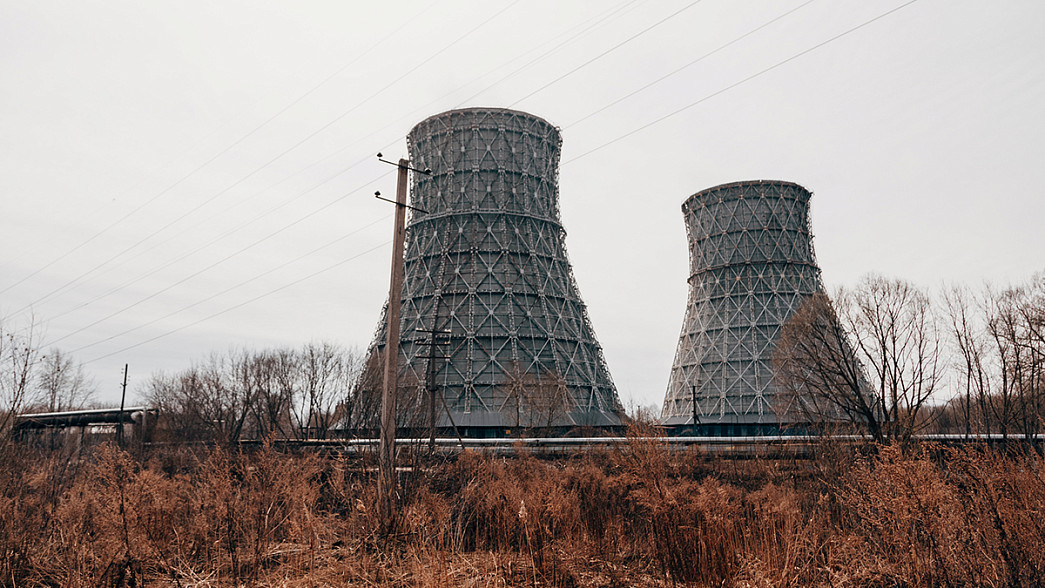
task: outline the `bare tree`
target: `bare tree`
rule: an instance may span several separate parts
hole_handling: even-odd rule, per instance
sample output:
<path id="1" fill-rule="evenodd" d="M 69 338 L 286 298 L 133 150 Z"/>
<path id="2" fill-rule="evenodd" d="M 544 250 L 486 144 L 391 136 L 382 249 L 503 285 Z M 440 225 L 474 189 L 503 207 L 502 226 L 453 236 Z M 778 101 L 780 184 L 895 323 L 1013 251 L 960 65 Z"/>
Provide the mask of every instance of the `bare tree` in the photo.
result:
<path id="1" fill-rule="evenodd" d="M 328 343 L 308 344 L 299 352 L 289 349 L 268 350 L 259 352 L 244 350 L 212 355 L 204 361 L 175 376 L 155 374 L 147 384 L 144 395 L 149 403 L 163 412 L 169 434 L 175 439 L 220 441 L 230 443 L 243 439 L 325 437 L 334 423 L 353 402 L 352 393 L 361 370 L 361 360 L 358 353 Z"/>
<path id="2" fill-rule="evenodd" d="M 161 374 L 153 376 L 148 385 L 146 397 L 152 405 L 162 410 L 172 434 L 178 439 L 203 439 L 232 444 L 243 438 L 253 420 L 255 403 L 262 390 L 265 375 L 253 356 L 246 351 L 230 352 L 226 357 L 214 353 L 202 363 L 193 366 L 179 375 L 169 378 Z"/>
<path id="3" fill-rule="evenodd" d="M 1019 306 L 1019 310 L 1025 322 L 1030 342 L 1039 351 L 1045 350 L 1045 272 L 1034 277 L 1027 288 L 1023 303 Z"/>
<path id="4" fill-rule="evenodd" d="M 990 378 L 986 364 L 985 329 L 968 287 L 956 287 L 945 292 L 944 299 L 950 321 L 950 332 L 956 353 L 956 366 L 959 376 L 961 413 L 966 437 L 970 435 L 974 421 L 977 423 L 976 433 L 990 432 L 989 412 L 987 408 L 990 394 Z"/>
<path id="5" fill-rule="evenodd" d="M 341 380 L 341 390 L 342 396 L 335 407 L 335 421 L 345 423 L 350 429 L 361 414 L 376 413 L 376 409 L 367 404 L 375 399 L 359 393 L 360 389 L 359 383 L 363 381 L 366 370 L 366 356 L 356 347 L 342 349 L 343 354 Z"/>
<path id="6" fill-rule="evenodd" d="M 31 395 L 33 374 L 40 359 L 38 343 L 39 327 L 35 320 L 31 317 L 25 327 L 19 330 L 9 329 L 0 319 L 0 437 L 6 439 L 10 432 L 14 417 L 23 410 Z"/>
<path id="7" fill-rule="evenodd" d="M 1016 308 L 1021 320 L 1020 344 L 1024 349 L 1023 358 L 1025 363 L 1021 371 L 1020 394 L 1023 406 L 1023 427 L 1025 437 L 1029 440 L 1042 431 L 1043 419 L 1045 419 L 1045 274 L 1035 277 L 1030 284 L 1021 290 L 1021 295 L 1016 302 Z"/>
<path id="8" fill-rule="evenodd" d="M 361 363 L 361 369 L 352 386 L 348 397 L 337 412 L 342 415 L 341 420 L 346 430 L 361 432 L 371 434 L 378 430 L 380 420 L 381 402 L 381 391 L 383 379 L 384 350 L 372 350 Z"/>
<path id="9" fill-rule="evenodd" d="M 355 352 L 330 343 L 323 342 L 306 344 L 298 354 L 301 392 L 295 407 L 295 414 L 299 429 L 304 433 L 304 437 L 326 438 L 340 413 L 350 414 L 353 408 L 350 396 L 355 381 L 361 370 L 361 361 Z"/>
<path id="10" fill-rule="evenodd" d="M 884 419 L 892 436 L 907 438 L 925 426 L 919 414 L 932 397 L 942 379 L 941 347 L 937 321 L 929 296 L 908 283 L 898 280 L 889 280 L 876 276 L 870 276 L 863 281 L 853 293 L 851 302 L 845 305 L 847 326 L 852 332 L 858 349 L 883 400 Z"/>
<path id="11" fill-rule="evenodd" d="M 1027 287 L 1017 287 L 998 292 L 988 290 L 987 322 L 993 357 L 995 383 L 989 404 L 992 416 L 998 422 L 1001 435 L 1006 438 L 1014 427 L 1030 442 L 1042 429 L 1043 408 L 1043 383 L 1045 367 L 1045 348 L 1041 335 L 1041 323 L 1045 305 L 1039 282 Z"/>
<path id="12" fill-rule="evenodd" d="M 74 361 L 72 357 L 58 349 L 52 349 L 42 357 L 36 370 L 35 401 L 42 409 L 50 412 L 83 408 L 90 401 L 96 390 L 94 382 L 85 372 L 82 363 Z"/>
<path id="13" fill-rule="evenodd" d="M 1014 304 L 1016 294 L 1012 291 L 998 292 L 988 289 L 985 313 L 986 312 L 987 332 L 991 346 L 991 363 L 993 384 L 988 399 L 987 407 L 991 416 L 1003 438 L 1007 438 L 1018 419 L 1017 395 L 1022 349 L 1018 342 L 1019 317 Z"/>
<path id="14" fill-rule="evenodd" d="M 778 338 L 774 356 L 777 382 L 781 390 L 778 412 L 783 419 L 816 427 L 826 427 L 837 424 L 857 426 L 866 430 L 876 442 L 886 441 L 887 432 L 882 416 L 880 395 L 869 384 L 862 365 L 853 348 L 831 301 L 824 293 L 811 295 L 782 328 Z"/>
<path id="15" fill-rule="evenodd" d="M 256 406 L 258 399 L 270 389 L 272 377 L 271 360 L 265 355 L 246 350 L 242 350 L 229 353 L 228 359 L 218 364 L 224 367 L 224 373 L 216 372 L 220 383 L 214 388 L 215 396 L 226 416 L 223 421 L 223 436 L 231 443 L 244 438 L 260 439 L 261 431 L 252 408 Z"/>
<path id="16" fill-rule="evenodd" d="M 861 427 L 877 441 L 893 438 L 906 439 L 927 425 L 924 410 L 941 382 L 943 373 L 937 320 L 928 296 L 907 282 L 869 275 L 852 291 L 840 290 L 833 303 L 824 295 L 813 295 L 782 329 L 776 352 L 778 378 L 785 402 L 785 413 L 798 413 L 813 423 L 845 422 Z"/>
<path id="17" fill-rule="evenodd" d="M 194 382 L 198 377 L 193 369 L 181 374 L 170 376 L 161 372 L 153 374 L 145 384 L 145 388 L 140 394 L 150 407 L 157 409 L 162 416 L 162 429 L 161 436 L 165 436 L 172 441 L 190 441 L 207 440 L 211 438 L 211 428 L 203 423 L 195 406 L 195 398 L 191 391 L 196 389 Z"/>
<path id="18" fill-rule="evenodd" d="M 256 389 L 251 406 L 254 427 L 253 436 L 257 438 L 267 438 L 271 436 L 282 438 L 290 438 L 295 432 L 291 416 L 291 412 L 297 397 L 300 393 L 298 381 L 299 359 L 291 349 L 276 349 L 255 354 L 245 359 L 249 366 L 252 384 Z"/>

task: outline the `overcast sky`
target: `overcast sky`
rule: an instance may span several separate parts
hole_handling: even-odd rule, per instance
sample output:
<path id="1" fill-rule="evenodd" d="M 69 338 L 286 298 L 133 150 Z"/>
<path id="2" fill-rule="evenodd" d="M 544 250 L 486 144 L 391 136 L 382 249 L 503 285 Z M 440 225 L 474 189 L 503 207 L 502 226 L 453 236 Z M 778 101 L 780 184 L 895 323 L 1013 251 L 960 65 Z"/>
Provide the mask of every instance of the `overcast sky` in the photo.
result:
<path id="1" fill-rule="evenodd" d="M 787 180 L 811 189 L 815 248 L 827 287 L 852 285 L 870 271 L 936 288 L 945 283 L 1019 283 L 1045 268 L 1045 33 L 1045 2 L 1034 1 L 892 0 L 451 1 L 327 2 L 190 1 L 186 2 L 2 0 L 0 14 L 0 313 L 9 327 L 23 325 L 31 313 L 45 329 L 45 340 L 87 363 L 103 402 L 118 402 L 121 371 L 129 363 L 132 395 L 154 372 L 181 370 L 212 352 L 331 341 L 366 349 L 387 293 L 392 209 L 372 192 L 394 193 L 394 170 L 373 157 L 379 150 L 392 159 L 407 155 L 404 136 L 414 124 L 433 114 L 463 106 L 509 107 L 533 113 L 560 127 L 563 137 L 560 200 L 568 253 L 624 404 L 661 403 L 685 311 L 688 248 L 680 205 L 690 194 L 721 183 L 757 179 Z"/>

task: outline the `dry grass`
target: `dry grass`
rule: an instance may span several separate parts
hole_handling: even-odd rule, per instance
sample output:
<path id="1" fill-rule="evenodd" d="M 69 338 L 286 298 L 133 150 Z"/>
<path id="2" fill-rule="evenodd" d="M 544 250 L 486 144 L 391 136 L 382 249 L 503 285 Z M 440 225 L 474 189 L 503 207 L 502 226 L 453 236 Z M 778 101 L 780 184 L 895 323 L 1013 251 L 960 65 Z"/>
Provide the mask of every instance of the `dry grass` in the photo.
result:
<path id="1" fill-rule="evenodd" d="M 879 448 L 868 455 L 833 450 L 810 462 L 723 461 L 692 453 L 673 454 L 653 443 L 636 441 L 619 448 L 552 462 L 525 456 L 497 458 L 467 452 L 450 461 L 424 464 L 402 479 L 397 535 L 383 539 L 375 534 L 373 479 L 365 460 L 281 454 L 268 448 L 238 455 L 221 450 L 168 450 L 141 463 L 115 448 L 100 448 L 87 460 L 9 454 L 2 462 L 0 476 L 0 586 L 559 586 L 1038 586 L 1045 580 L 1045 486 L 1038 457 L 977 450 Z"/>

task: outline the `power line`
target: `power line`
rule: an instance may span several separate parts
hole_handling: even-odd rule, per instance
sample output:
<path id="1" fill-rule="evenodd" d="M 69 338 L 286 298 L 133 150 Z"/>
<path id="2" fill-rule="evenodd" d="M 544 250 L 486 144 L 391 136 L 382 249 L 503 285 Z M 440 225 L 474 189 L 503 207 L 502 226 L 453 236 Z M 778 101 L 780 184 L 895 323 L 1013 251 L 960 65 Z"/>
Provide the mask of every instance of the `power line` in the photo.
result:
<path id="1" fill-rule="evenodd" d="M 371 160 L 372 156 L 367 156 L 340 171 L 292 197 L 281 202 L 275 206 L 259 213 L 252 218 L 225 232 L 161 265 L 155 267 L 147 273 L 123 283 L 92 299 L 65 311 L 51 316 L 51 320 L 58 318 L 85 307 L 137 283 L 219 242 L 293 202 L 296 198 L 300 197 L 322 186 L 364 162 Z M 256 245 L 275 236 L 284 230 L 317 213 L 362 188 L 358 188 L 348 193 L 339 196 L 333 201 L 319 209 L 267 235 L 252 245 Z M 366 186 L 392 173 L 387 172 L 362 185 Z M 247 247 L 225 258 L 224 262 L 235 256 L 251 247 Z M 182 231 L 162 242 L 158 246 L 168 242 L 186 231 Z M 221 212 L 227 212 L 230 208 Z"/>
<path id="2" fill-rule="evenodd" d="M 174 288 L 193 278 L 198 276 L 245 252 L 307 219 L 323 211 L 352 194 L 357 192 L 379 180 L 392 172 L 385 172 L 372 180 L 288 224 L 274 232 L 251 243 L 168 286 L 152 293 L 132 304 L 114 312 L 91 323 L 50 342 L 48 345 L 53 345 L 98 324 L 125 312 Z"/>
<path id="3" fill-rule="evenodd" d="M 435 6 L 436 2 L 432 2 L 429 6 L 419 12 L 377 42 L 371 44 L 355 58 L 328 76 L 242 136 L 143 203 L 103 228 L 87 239 L 31 273 L 0 291 L 2 294 L 32 278 L 95 240 L 174 189 L 216 160 L 230 151 L 307 97 L 385 42 L 401 30 Z M 53 295 L 56 291 L 52 292 L 22 308 L 19 312 Z M 93 269 L 106 265 L 111 259 Z M 72 283 L 79 281 L 78 276 Z M 116 256 L 122 255 L 125 251 Z"/>
<path id="4" fill-rule="evenodd" d="M 85 330 L 119 314 L 169 290 L 174 287 L 210 269 L 234 256 L 239 254 L 253 247 L 283 231 L 304 219 L 314 215 L 328 206 L 334 203 L 331 203 L 290 224 L 285 226 L 262 239 L 257 241 L 246 247 L 241 249 L 233 254 L 224 258 L 189 276 L 163 289 L 148 296 L 129 306 L 95 321 L 86 326 L 65 335 L 51 343 L 53 344 L 58 342 Z M 176 259 L 169 262 L 160 268 L 154 268 L 154 270 L 145 275 L 122 285 L 94 299 L 67 311 L 57 316 L 61 316 L 90 304 L 121 289 L 157 273 L 161 269 L 168 266 L 197 252 L 209 245 L 214 243 L 245 226 L 253 222 L 265 214 L 257 216 L 252 221 L 242 224 L 231 232 L 227 232 L 215 239 L 213 239 L 206 245 L 197 248 L 187 254 L 184 254 Z M 475 27 L 463 34 L 454 41 L 435 54 L 432 55 L 427 59 L 418 64 L 406 74 L 405 74 L 385 87 L 386 89 L 413 71 L 423 66 L 441 52 L 448 49 L 474 32 L 513 6 L 511 4 L 500 11 L 491 16 Z M 31 304 L 34 304 L 73 284 L 83 277 L 91 271 L 98 269 L 99 265 L 92 269 L 94 270 L 89 270 L 61 288 L 53 291 L 47 295 Z M 161 231 L 167 228 L 182 218 L 193 212 L 209 202 L 221 194 L 220 193 L 206 202 L 197 207 L 166 225 L 160 229 Z M 328 127 L 339 119 L 335 119 L 328 123 L 315 132 L 298 143 L 297 146 L 323 129 Z M 326 183 L 341 173 L 330 177 L 309 189 L 304 192 L 305 193 Z M 384 89 L 380 90 L 369 98 L 356 105 L 357 107 L 371 98 L 381 93 Z M 346 116 L 352 109 L 343 113 L 340 118 Z M 233 185 L 234 186 L 245 180 L 247 178 L 243 178 Z M 145 240 L 143 240 L 130 247 L 132 248 L 140 244 Z M 117 257 L 121 255 L 131 248 L 129 248 L 117 255 Z M 349 168 L 354 167 L 364 160 L 361 160 Z M 222 191 L 222 193 L 227 192 L 232 186 Z M 284 205 L 279 205 L 271 211 L 282 207 Z M 283 153 L 287 153 L 295 147 L 292 147 Z M 284 181 L 297 174 L 294 174 L 283 180 Z M 338 200 L 342 199 L 349 194 L 347 194 L 338 199 Z M 19 310 L 24 310 L 27 306 Z M 378 178 L 372 181 L 376 181 Z M 256 173 L 257 171 L 251 173 Z"/>
<path id="5" fill-rule="evenodd" d="M 680 108 L 602 144 L 566 161 L 562 165 L 567 165 L 657 124 L 675 116 L 689 109 L 782 66 L 849 34 L 865 27 L 914 3 L 919 0 L 909 0 L 909 1 L 811 47 L 791 56 L 741 80 L 703 97 Z"/>
<path id="6" fill-rule="evenodd" d="M 474 32 L 513 6 L 509 5 L 459 37 L 440 51 L 432 55 L 427 59 L 418 64 L 412 69 L 389 84 L 384 88 L 351 109 L 345 112 L 339 117 L 329 122 L 318 130 L 313 133 L 275 158 L 253 172 L 214 196 L 176 219 L 163 226 L 157 231 L 127 248 L 111 258 L 78 276 L 71 281 L 23 307 L 15 312 L 19 312 L 28 308 L 71 286 L 90 274 L 104 266 L 150 239 L 160 232 L 165 230 L 174 224 L 201 208 L 221 195 L 227 192 L 237 185 L 241 183 L 258 171 L 288 152 L 317 134 L 324 129 L 327 128 L 348 114 L 354 109 L 380 93 L 410 73 L 423 66 L 440 53 L 448 49 Z M 212 244 L 250 224 L 266 214 L 256 216 L 253 220 L 242 224 L 237 228 L 223 234 L 217 238 L 210 241 L 207 245 L 199 247 L 188 253 L 183 255 L 159 268 L 155 268 L 147 274 L 109 291 L 109 292 L 62 313 L 56 316 L 62 316 L 91 304 L 96 301 L 139 281 L 157 273 L 159 270 L 169 266 L 203 249 L 208 245 Z M 362 159 L 352 166 L 335 175 L 330 177 L 302 193 L 300 195 L 319 187 L 344 172 L 369 159 L 369 157 Z M 287 177 L 276 184 L 277 185 L 311 168 L 316 164 L 313 165 Z M 334 73 L 325 80 L 307 92 L 302 98 L 310 93 L 334 76 L 337 72 Z M 272 117 L 262 125 L 266 124 L 291 106 L 288 106 Z M 269 212 L 276 210 L 290 201 L 269 210 Z M 161 244 L 169 241 L 178 235 L 176 235 L 160 243 Z M 233 207 L 227 207 L 222 213 L 226 212 Z M 381 130 L 369 134 L 370 137 Z M 343 147 L 338 153 L 345 150 Z M 348 66 L 344 66 L 339 72 Z M 503 79 L 495 83 L 500 83 Z M 332 155 L 325 159 L 328 159 L 334 155 Z M 386 125 L 386 128 L 391 125 Z M 385 147 L 391 146 L 391 144 Z"/>
<path id="7" fill-rule="evenodd" d="M 407 77 L 487 24 L 520 2 L 522 0 L 515 0 L 454 40 L 429 56 L 381 88 L 317 129 L 235 182 L 147 236 L 106 260 L 81 274 L 66 284 L 49 292 L 43 296 L 15 311 L 19 313 L 66 289 L 101 267 L 109 263 L 187 217 L 255 175 L 341 120 L 345 117 Z"/>
<path id="8" fill-rule="evenodd" d="M 627 137 L 659 123 L 711 98 L 730 90 L 817 49 L 889 15 L 915 2 L 916 0 L 911 1 L 886 12 L 861 24 L 794 55 L 756 73 L 689 104 L 684 107 L 657 119 L 571 159 L 563 164 L 563 166 L 621 140 Z M 700 60 L 729 46 L 805 6 L 814 0 L 805 3 L 780 16 L 773 19 L 729 43 L 657 80 L 638 89 L 624 97 L 585 116 L 571 124 L 576 124 L 593 116 L 615 104 L 655 84 Z M 192 324 L 178 329 L 186 328 Z M 554 81 L 545 86 L 551 85 Z M 572 71 L 577 71 L 578 67 Z"/>
<path id="9" fill-rule="evenodd" d="M 388 214 L 362 226 L 304 254 L 245 280 L 165 315 L 95 342 L 74 349 L 69 353 L 75 353 L 136 331 L 181 313 L 225 294 L 299 261 L 322 250 L 330 247 L 362 231 L 390 218 L 392 214 Z"/>
<path id="10" fill-rule="evenodd" d="M 618 5 L 603 13 L 604 16 L 592 18 L 585 22 L 595 21 L 580 31 L 568 37 L 556 45 L 512 71 L 486 87 L 458 103 L 458 107 L 464 106 L 483 93 L 513 77 L 530 66 L 572 42 L 587 33 L 629 6 L 635 3 L 635 0 L 631 0 Z"/>
<path id="11" fill-rule="evenodd" d="M 146 340 L 91 359 L 84 362 L 86 364 L 104 359 L 150 343 L 234 310 L 281 291 L 345 264 L 373 252 L 387 247 L 392 241 L 387 241 L 370 249 L 326 267 L 294 281 L 233 306 L 212 314 L 193 322 L 163 333 Z"/>
<path id="12" fill-rule="evenodd" d="M 245 227 L 259 219 L 288 204 L 292 200 L 287 200 L 277 206 L 257 215 L 252 219 L 231 230 L 224 233 L 202 245 L 188 252 L 183 254 L 159 267 L 154 268 L 146 274 L 117 286 L 109 291 L 64 312 L 52 317 L 51 319 L 63 316 L 80 309 L 123 289 L 141 281 L 186 258 L 202 250 Z M 286 226 L 262 239 L 210 265 L 171 285 L 144 298 L 133 304 L 102 318 L 95 321 L 52 342 L 53 344 L 79 333 L 89 328 L 116 316 L 144 302 L 170 290 L 172 288 L 183 283 L 188 280 L 245 251 L 265 240 L 272 237 L 307 217 L 312 215 L 308 215 Z M 580 32 L 573 35 L 563 42 L 529 62 L 528 65 L 552 52 L 602 22 L 628 5 L 633 4 L 635 0 L 630 0 L 632 1 L 623 3 L 599 16 L 594 17 L 585 22 L 595 21 L 594 23 L 585 28 Z M 369 156 L 359 161 L 338 173 L 331 176 L 299 194 L 299 196 L 309 192 L 330 181 L 345 172 L 353 168 L 364 160 L 369 160 Z M 302 170 L 285 178 L 276 184 L 277 185 L 317 165 L 314 164 Z M 339 72 L 344 70 L 347 65 L 330 76 L 318 85 L 314 87 L 302 97 L 310 93 L 335 75 Z M 476 27 L 461 37 L 463 38 L 501 13 L 497 13 Z M 169 241 L 177 236 L 177 234 L 160 243 L 152 247 L 154 248 Z M 281 113 L 294 104 L 288 106 L 272 117 L 266 123 L 272 120 Z M 503 81 L 506 78 L 502 78 L 486 89 Z M 222 213 L 226 212 L 234 207 L 227 207 Z M 336 152 L 339 153 L 345 150 L 344 148 Z M 479 76 L 478 80 L 488 74 L 484 74 L 484 76 Z M 333 156 L 328 156 L 325 160 Z M 273 186 L 265 190 L 271 189 Z M 337 200 L 344 198 L 343 196 Z"/>
<path id="13" fill-rule="evenodd" d="M 179 217 L 169 222 L 157 231 L 127 248 L 122 251 L 114 257 L 81 274 L 63 286 L 56 289 L 16 311 L 16 313 L 24 310 L 71 286 L 90 273 L 94 271 L 130 250 L 181 220 L 241 183 L 258 172 L 327 128 L 331 126 L 365 103 L 372 99 L 429 62 L 440 54 L 446 51 L 484 26 L 502 14 L 521 0 L 516 0 L 466 32 L 440 50 L 434 53 L 394 80 L 381 89 L 360 102 L 334 119 L 330 121 L 294 145 L 284 151 L 268 162 L 223 190 Z M 228 259 L 228 256 L 219 261 L 162 290 L 151 295 L 124 309 L 126 310 L 158 295 L 209 269 L 222 262 Z M 265 238 L 233 254 L 236 255 L 279 233 L 307 217 L 311 216 L 326 208 L 326 206 L 318 210 L 295 222 L 285 226 L 279 230 Z M 72 333 L 70 333 L 55 341 L 56 342 L 64 339 L 119 314 L 122 310 L 94 322 Z M 155 270 L 149 274 L 138 279 L 137 281 L 155 273 Z M 334 178 L 332 177 L 318 185 L 321 185 Z M 94 301 L 91 301 L 83 305 L 78 308 L 80 308 Z M 187 257 L 183 255 L 180 259 Z M 116 289 L 120 290 L 123 286 Z M 212 243 L 216 241 L 212 239 Z M 199 250 L 199 247 L 194 252 Z"/>
<path id="14" fill-rule="evenodd" d="M 1 295 L 29 280 L 92 242 L 164 194 L 197 171 L 203 166 L 197 168 L 152 198 L 108 225 L 78 244 L 17 281 L 0 290 Z M 192 151 L 217 132 L 216 130 L 196 142 L 190 147 L 179 152 L 178 157 Z M 206 162 L 214 161 L 217 155 Z"/>
<path id="15" fill-rule="evenodd" d="M 674 18 L 683 12 L 701 2 L 703 0 L 694 0 L 694 1 L 675 12 L 669 15 L 592 58 L 540 87 L 512 103 L 509 107 L 513 107 L 523 101 L 542 91 L 552 85 L 591 64 L 628 43 L 643 35 L 664 23 Z"/>
<path id="16" fill-rule="evenodd" d="M 665 80 L 752 35 L 816 1 L 817 0 L 807 0 L 807 1 L 732 40 L 668 73 L 615 100 L 592 112 L 564 126 L 564 128 L 570 128 L 655 85 Z"/>

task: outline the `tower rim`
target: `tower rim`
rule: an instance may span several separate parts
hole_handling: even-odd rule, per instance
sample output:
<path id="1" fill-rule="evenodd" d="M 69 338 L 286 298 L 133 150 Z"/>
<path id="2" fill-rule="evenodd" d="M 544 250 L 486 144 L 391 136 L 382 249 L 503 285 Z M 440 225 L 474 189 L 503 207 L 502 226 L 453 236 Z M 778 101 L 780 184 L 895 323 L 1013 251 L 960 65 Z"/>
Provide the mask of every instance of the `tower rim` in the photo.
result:
<path id="1" fill-rule="evenodd" d="M 472 106 L 468 107 L 455 108 L 432 115 L 419 122 L 412 127 L 411 132 L 431 121 L 455 114 L 468 114 L 485 113 L 515 115 L 519 115 L 539 121 L 558 131 L 559 127 L 553 124 L 544 118 L 524 111 L 509 108 L 480 106 Z"/>
<path id="2" fill-rule="evenodd" d="M 755 180 L 744 180 L 724 183 L 701 190 L 685 198 L 682 204 L 684 209 L 691 202 L 699 198 L 716 192 L 740 187 L 744 187 L 764 185 L 770 185 L 786 187 L 794 187 L 804 191 L 807 193 L 812 194 L 810 190 L 799 183 L 783 180 L 761 179 Z"/>

